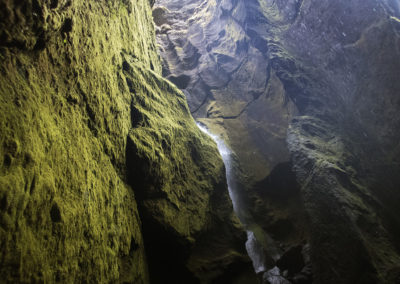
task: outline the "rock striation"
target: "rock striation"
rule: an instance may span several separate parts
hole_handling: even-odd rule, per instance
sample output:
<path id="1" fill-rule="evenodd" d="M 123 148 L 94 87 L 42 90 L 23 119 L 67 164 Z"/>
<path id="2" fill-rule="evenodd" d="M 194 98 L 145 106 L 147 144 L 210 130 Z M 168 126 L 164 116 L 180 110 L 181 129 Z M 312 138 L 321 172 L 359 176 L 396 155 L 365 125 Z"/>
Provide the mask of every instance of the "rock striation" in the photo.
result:
<path id="1" fill-rule="evenodd" d="M 398 210 L 392 201 L 399 200 L 399 179 L 395 173 L 399 170 L 397 147 L 399 136 L 399 119 L 394 115 L 399 109 L 398 93 L 400 86 L 395 74 L 400 70 L 399 51 L 399 24 L 394 20 L 399 14 L 384 2 L 366 1 L 357 1 L 353 3 L 341 2 L 333 6 L 328 3 L 304 3 L 296 24 L 284 32 L 284 45 L 295 57 L 297 66 L 304 70 L 303 83 L 292 79 L 293 93 L 289 94 L 296 100 L 301 92 L 299 107 L 303 108 L 301 115 L 293 120 L 288 132 L 288 145 L 293 157 L 295 171 L 303 190 L 303 194 L 311 225 L 311 247 L 318 248 L 311 251 L 317 282 L 326 283 L 394 283 L 399 280 L 399 263 L 398 237 L 399 227 Z M 313 39 L 312 44 L 296 44 L 300 37 Z M 310 17 L 318 12 L 325 11 L 318 17 Z"/>
<path id="2" fill-rule="evenodd" d="M 0 279 L 6 283 L 166 283 L 207 283 L 225 273 L 230 265 L 247 266 L 249 261 L 244 252 L 245 235 L 233 214 L 227 191 L 223 164 L 214 142 L 198 129 L 190 113 L 184 96 L 174 85 L 162 78 L 160 58 L 157 53 L 150 1 L 106 1 L 30 0 L 26 1 L 0 1 L 0 236 Z"/>
<path id="3" fill-rule="evenodd" d="M 282 257 L 275 263 L 282 271 L 269 271 L 271 277 L 283 275 L 293 283 L 310 283 L 310 265 L 315 283 L 395 283 L 399 281 L 399 252 L 400 213 L 397 205 L 400 197 L 399 162 L 400 121 L 398 116 L 400 83 L 397 78 L 400 68 L 400 23 L 399 4 L 395 1 L 247 0 L 177 1 L 157 0 L 153 9 L 157 35 L 163 62 L 163 75 L 184 91 L 192 114 L 216 133 L 220 133 L 236 154 L 244 175 L 244 189 L 254 217 L 263 230 L 282 246 Z"/>
<path id="4" fill-rule="evenodd" d="M 243 169 L 258 181 L 266 177 L 275 165 L 289 160 L 289 153 L 285 145 L 286 131 L 290 118 L 297 112 L 294 104 L 286 98 L 282 83 L 271 68 L 266 40 L 255 31 L 251 30 L 251 20 L 255 14 L 249 11 L 252 1 L 200 1 L 196 0 L 186 1 L 176 1 L 158 0 L 155 5 L 153 13 L 156 25 L 157 37 L 163 60 L 163 75 L 183 90 L 188 99 L 189 106 L 193 116 L 205 123 L 216 133 L 222 133 L 229 143 L 242 163 Z"/>

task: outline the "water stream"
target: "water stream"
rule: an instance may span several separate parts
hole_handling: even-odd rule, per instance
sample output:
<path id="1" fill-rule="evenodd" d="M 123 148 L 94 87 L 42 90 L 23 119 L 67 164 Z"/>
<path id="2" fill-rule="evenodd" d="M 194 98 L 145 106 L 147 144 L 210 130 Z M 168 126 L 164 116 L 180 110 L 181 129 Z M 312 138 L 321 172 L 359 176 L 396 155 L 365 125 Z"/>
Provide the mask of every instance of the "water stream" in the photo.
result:
<path id="1" fill-rule="evenodd" d="M 248 254 L 253 263 L 254 271 L 258 274 L 267 271 L 266 262 L 266 257 L 264 252 L 263 247 L 257 239 L 255 232 L 249 229 L 250 225 L 253 227 L 257 225 L 248 223 L 249 215 L 245 207 L 240 200 L 240 196 L 237 182 L 236 181 L 233 168 L 232 155 L 232 151 L 227 147 L 222 139 L 214 134 L 210 133 L 206 127 L 198 123 L 200 130 L 212 138 L 216 143 L 220 154 L 221 154 L 226 170 L 226 176 L 228 187 L 229 194 L 232 201 L 234 211 L 237 216 L 247 231 L 247 240 L 245 245 Z"/>

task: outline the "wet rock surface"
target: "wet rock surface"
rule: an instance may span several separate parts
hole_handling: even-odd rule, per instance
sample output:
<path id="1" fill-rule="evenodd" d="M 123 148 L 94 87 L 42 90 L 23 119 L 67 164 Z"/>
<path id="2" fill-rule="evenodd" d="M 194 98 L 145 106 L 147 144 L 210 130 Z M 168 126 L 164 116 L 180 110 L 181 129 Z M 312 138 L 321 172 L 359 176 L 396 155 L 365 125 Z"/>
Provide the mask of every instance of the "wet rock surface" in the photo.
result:
<path id="1" fill-rule="evenodd" d="M 400 281 L 400 211 L 400 143 L 400 80 L 400 11 L 397 1 L 260 0 L 110 1 L 4 1 L 0 2 L 0 280 L 8 283 L 109 283 L 258 283 L 396 283 Z M 222 137 L 235 153 L 235 173 L 240 184 L 242 201 L 249 209 L 250 227 L 257 241 L 257 248 L 265 253 L 265 270 L 255 275 L 245 251 L 245 233 L 233 214 L 226 186 L 224 168 L 215 144 L 198 129 L 190 113 Z M 160 49 L 161 61 L 155 41 L 156 33 Z"/>
<path id="2" fill-rule="evenodd" d="M 302 188 L 305 205 L 310 217 L 311 258 L 315 273 L 315 282 L 320 283 L 388 283 L 393 268 L 398 266 L 399 252 L 396 244 L 399 227 L 398 213 L 391 201 L 399 199 L 399 181 L 396 174 L 398 170 L 397 155 L 392 151 L 397 148 L 399 120 L 390 114 L 398 110 L 398 92 L 400 86 L 394 75 L 400 68 L 398 44 L 398 26 L 393 20 L 393 11 L 383 2 L 364 1 L 355 3 L 341 3 L 334 7 L 339 17 L 330 14 L 330 10 L 326 10 L 323 24 L 315 24 L 320 20 L 309 17 L 318 6 L 310 4 L 304 6 L 304 14 L 300 14 L 298 21 L 300 25 L 310 25 L 315 28 L 303 29 L 293 26 L 285 32 L 285 44 L 304 67 L 304 73 L 315 79 L 306 81 L 305 101 L 297 104 L 305 105 L 302 115 L 294 119 L 288 131 L 288 145 L 292 154 L 295 171 Z M 316 38 L 312 45 L 294 44 L 300 36 Z M 333 30 L 324 25 L 339 26 Z M 320 7 L 328 8 L 327 4 L 320 3 Z M 309 70 L 310 66 L 317 66 L 316 70 Z M 315 82 L 324 82 L 325 86 L 320 86 Z M 304 55 L 311 51 L 311 55 Z"/>
<path id="3" fill-rule="evenodd" d="M 157 37 L 163 61 L 163 75 L 175 82 L 183 89 L 194 117 L 222 136 L 237 155 L 243 174 L 243 189 L 256 223 L 281 247 L 281 257 L 277 262 L 284 268 L 288 265 L 293 268 L 273 274 L 278 278 L 282 277 L 294 283 L 324 283 L 394 283 L 398 280 L 400 222 L 398 209 L 400 181 L 398 177 L 400 156 L 399 147 L 400 133 L 399 104 L 400 36 L 399 5 L 394 1 L 328 1 L 306 0 L 194 1 L 172 1 L 158 0 L 155 5 L 158 11 L 155 15 Z M 309 242 L 310 259 L 300 265 L 299 254 L 292 254 L 292 248 L 302 246 Z M 298 263 L 295 269 L 287 263 Z"/>
<path id="4" fill-rule="evenodd" d="M 171 1 L 161 0 L 156 2 L 153 15 L 155 20 L 157 37 L 163 62 L 163 75 L 181 87 L 186 95 L 192 115 L 207 124 L 216 133 L 224 133 L 228 142 L 242 163 L 243 169 L 257 181 L 263 179 L 276 164 L 289 160 L 289 153 L 284 145 L 288 122 L 296 111 L 294 105 L 286 99 L 282 84 L 271 67 L 266 40 L 250 29 L 252 19 L 255 15 L 249 11 L 252 1 Z"/>

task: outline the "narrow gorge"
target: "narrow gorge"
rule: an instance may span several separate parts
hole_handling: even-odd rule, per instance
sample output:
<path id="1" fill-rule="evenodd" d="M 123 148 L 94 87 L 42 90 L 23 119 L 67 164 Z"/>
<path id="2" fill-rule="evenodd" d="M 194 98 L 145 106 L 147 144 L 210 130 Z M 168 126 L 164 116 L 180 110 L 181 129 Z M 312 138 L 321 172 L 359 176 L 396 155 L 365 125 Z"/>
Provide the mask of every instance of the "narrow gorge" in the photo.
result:
<path id="1" fill-rule="evenodd" d="M 106 0 L 93 1 L 50 0 L 0 0 L 0 283 L 13 283 L 272 284 L 308 283 L 321 284 L 400 284 L 400 2 L 396 0 Z"/>

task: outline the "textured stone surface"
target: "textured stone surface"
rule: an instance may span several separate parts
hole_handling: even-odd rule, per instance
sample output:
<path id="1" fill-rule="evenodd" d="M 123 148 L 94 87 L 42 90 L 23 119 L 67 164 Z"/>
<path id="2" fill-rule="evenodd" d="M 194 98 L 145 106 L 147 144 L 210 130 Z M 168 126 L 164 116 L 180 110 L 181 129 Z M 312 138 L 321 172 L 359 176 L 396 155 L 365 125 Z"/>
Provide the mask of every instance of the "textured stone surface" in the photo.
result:
<path id="1" fill-rule="evenodd" d="M 267 176 L 275 165 L 289 160 L 288 149 L 284 146 L 288 121 L 297 112 L 292 103 L 287 100 L 281 83 L 271 68 L 266 40 L 251 30 L 249 24 L 254 15 L 249 9 L 250 1 L 200 1 L 196 0 L 180 1 L 158 0 L 153 13 L 155 19 L 158 42 L 161 46 L 161 55 L 163 59 L 163 75 L 183 89 L 188 99 L 189 106 L 194 117 L 200 119 L 212 129 L 222 132 L 242 163 L 243 170 L 257 181 L 261 180 Z"/>
<path id="2" fill-rule="evenodd" d="M 213 142 L 198 130 L 189 112 L 225 138 L 236 154 L 245 196 L 254 219 L 257 237 L 268 254 L 271 242 L 279 248 L 275 269 L 263 275 L 278 281 L 329 283 L 398 283 L 400 275 L 399 165 L 400 161 L 399 72 L 400 68 L 399 7 L 396 1 L 261 0 L 111 1 L 5 1 L 0 1 L 0 234 L 1 279 L 8 283 L 30 282 L 221 283 L 254 283 L 258 280 L 249 269 L 249 259 L 243 255 L 244 236 L 232 211 L 226 189 L 223 166 Z M 154 4 L 154 13 L 163 67 L 157 54 L 150 8 Z M 189 109 L 182 93 L 160 76 L 165 76 L 186 94 Z"/>
<path id="3" fill-rule="evenodd" d="M 286 144 L 286 132 L 291 117 L 297 113 L 295 106 L 288 98 L 282 82 L 272 66 L 268 49 L 267 34 L 263 31 L 266 22 L 256 2 L 250 1 L 183 1 L 161 1 L 157 1 L 153 9 L 158 41 L 161 46 L 161 55 L 163 59 L 163 75 L 183 89 L 194 117 L 209 127 L 213 133 L 219 133 L 231 147 L 237 156 L 239 178 L 244 191 L 241 195 L 243 207 L 248 208 L 246 224 L 253 230 L 268 256 L 270 268 L 274 267 L 272 258 L 294 245 L 300 245 L 307 240 L 307 226 L 298 185 L 291 170 L 290 159 Z M 280 242 L 280 248 L 273 242 L 268 234 Z"/>
<path id="4" fill-rule="evenodd" d="M 304 96 L 298 104 L 304 107 L 303 115 L 294 120 L 289 130 L 288 141 L 297 175 L 303 190 L 304 202 L 311 220 L 311 254 L 317 281 L 325 283 L 389 283 L 398 278 L 399 253 L 398 249 L 399 213 L 394 203 L 399 201 L 399 181 L 396 173 L 399 169 L 396 160 L 400 157 L 395 153 L 399 139 L 399 121 L 397 116 L 400 86 L 395 74 L 400 70 L 398 25 L 384 3 L 369 1 L 350 3 L 344 2 L 331 8 L 328 3 L 305 3 L 296 24 L 284 32 L 285 45 L 304 68 L 306 88 L 302 87 Z M 295 44 L 300 37 L 314 38 L 313 44 Z M 318 19 L 311 15 L 326 10 Z M 295 90 L 300 86 L 295 81 L 290 80 Z M 291 95 L 295 100 L 297 96 L 293 91 Z M 310 66 L 318 66 L 313 71 Z M 310 27 L 304 30 L 301 26 Z"/>
<path id="5" fill-rule="evenodd" d="M 243 255 L 244 235 L 234 217 L 226 188 L 223 165 L 214 142 L 199 131 L 189 112 L 184 95 L 174 86 L 161 77 L 161 66 L 155 43 L 155 37 L 149 1 L 34 1 L 0 1 L 0 200 L 0 280 L 9 283 L 90 283 L 145 283 L 161 281 L 194 283 L 208 281 L 222 274 L 229 265 L 239 260 L 245 268 L 249 260 Z M 166 260 L 161 268 L 157 259 Z M 217 243 L 214 238 L 225 239 Z"/>
<path id="6" fill-rule="evenodd" d="M 399 251 L 400 213 L 398 209 L 400 181 L 398 176 L 400 155 L 399 150 L 400 133 L 399 106 L 400 36 L 399 4 L 395 1 L 349 1 L 293 0 L 205 1 L 187 0 L 182 9 L 181 2 L 158 0 L 154 6 L 159 8 L 157 34 L 163 60 L 163 74 L 185 91 L 192 114 L 226 139 L 237 155 L 245 173 L 250 176 L 247 192 L 256 222 L 280 244 L 287 256 L 291 246 L 310 241 L 310 254 L 315 283 L 394 283 L 399 281 Z M 309 275 L 310 266 L 306 265 L 300 274 Z M 294 283 L 302 275 L 287 275 Z M 291 168 L 297 177 L 291 178 Z"/>

